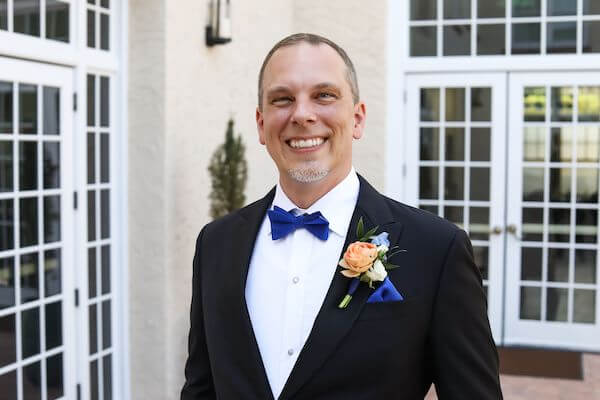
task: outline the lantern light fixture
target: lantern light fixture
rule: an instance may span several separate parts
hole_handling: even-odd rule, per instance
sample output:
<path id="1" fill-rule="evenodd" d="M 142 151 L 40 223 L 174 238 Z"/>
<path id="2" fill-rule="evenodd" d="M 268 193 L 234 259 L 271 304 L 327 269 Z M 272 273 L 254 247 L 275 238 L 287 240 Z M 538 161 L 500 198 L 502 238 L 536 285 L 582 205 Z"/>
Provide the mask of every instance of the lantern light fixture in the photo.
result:
<path id="1" fill-rule="evenodd" d="M 210 47 L 219 44 L 224 44 L 231 41 L 231 23 L 230 0 L 209 0 L 208 9 L 208 17 L 206 27 L 206 45 Z"/>

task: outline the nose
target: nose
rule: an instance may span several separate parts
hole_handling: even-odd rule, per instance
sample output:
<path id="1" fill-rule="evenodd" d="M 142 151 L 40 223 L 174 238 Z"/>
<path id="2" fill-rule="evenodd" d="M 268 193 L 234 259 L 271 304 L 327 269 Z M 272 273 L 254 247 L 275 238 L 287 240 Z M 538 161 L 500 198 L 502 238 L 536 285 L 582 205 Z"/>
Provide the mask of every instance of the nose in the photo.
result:
<path id="1" fill-rule="evenodd" d="M 312 107 L 312 105 L 308 99 L 297 99 L 291 118 L 293 123 L 296 125 L 305 126 L 316 122 L 316 115 Z"/>

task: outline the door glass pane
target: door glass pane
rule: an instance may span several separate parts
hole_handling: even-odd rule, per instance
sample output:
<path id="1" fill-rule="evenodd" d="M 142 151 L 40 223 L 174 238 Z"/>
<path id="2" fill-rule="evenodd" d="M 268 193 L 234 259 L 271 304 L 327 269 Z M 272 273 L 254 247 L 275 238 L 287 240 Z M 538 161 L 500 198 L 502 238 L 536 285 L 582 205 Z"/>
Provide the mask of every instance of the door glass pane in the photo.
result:
<path id="1" fill-rule="evenodd" d="M 0 0 L 0 30 L 7 30 L 8 28 L 8 8 L 7 1 L 9 0 Z M 1 384 L 0 387 L 2 387 Z"/>
<path id="2" fill-rule="evenodd" d="M 100 48 L 103 50 L 109 50 L 109 39 L 110 35 L 109 24 L 109 17 L 108 15 L 104 13 L 100 13 Z"/>
<path id="3" fill-rule="evenodd" d="M 543 201 L 544 189 L 544 168 L 523 168 L 523 201 Z"/>
<path id="4" fill-rule="evenodd" d="M 465 88 L 448 88 L 445 90 L 446 100 L 445 113 L 446 121 L 465 121 Z"/>
<path id="5" fill-rule="evenodd" d="M 44 242 L 49 243 L 56 242 L 61 240 L 60 213 L 60 195 L 56 195 L 52 196 L 44 196 Z"/>
<path id="6" fill-rule="evenodd" d="M 420 111 L 421 121 L 440 121 L 440 93 L 439 89 L 433 89 L 425 88 L 420 91 L 421 96 L 420 99 Z"/>
<path id="7" fill-rule="evenodd" d="M 575 53 L 577 44 L 577 31 L 576 22 L 555 22 L 547 24 L 547 53 Z"/>
<path id="8" fill-rule="evenodd" d="M 410 0 L 410 20 L 435 20 L 437 17 L 437 0 Z"/>
<path id="9" fill-rule="evenodd" d="M 88 218 L 87 222 L 88 228 L 88 241 L 95 240 L 96 236 L 96 212 L 95 191 L 88 191 L 87 201 L 88 209 Z"/>
<path id="10" fill-rule="evenodd" d="M 469 233 L 471 240 L 489 240 L 489 234 L 490 230 L 489 221 L 490 212 L 488 207 L 470 207 L 469 211 L 470 215 L 470 220 Z"/>
<path id="11" fill-rule="evenodd" d="M 571 216 L 571 212 L 569 208 L 550 208 L 549 211 L 549 224 L 548 228 L 549 236 L 548 240 L 551 242 L 569 242 L 570 224 Z"/>
<path id="12" fill-rule="evenodd" d="M 100 125 L 103 127 L 109 127 L 109 77 L 100 77 Z"/>
<path id="13" fill-rule="evenodd" d="M 576 235 L 575 240 L 579 243 L 597 243 L 598 225 L 598 211 L 594 209 L 576 209 Z"/>
<path id="14" fill-rule="evenodd" d="M 96 353 L 98 349 L 98 345 L 97 340 L 98 340 L 97 331 L 97 308 L 96 304 L 91 304 L 89 307 L 89 314 L 88 312 L 89 320 L 89 326 L 88 324 L 89 332 L 89 345 L 90 355 Z"/>
<path id="15" fill-rule="evenodd" d="M 96 297 L 97 293 L 96 274 L 96 247 L 92 247 L 88 249 L 88 298 L 92 298 Z"/>
<path id="16" fill-rule="evenodd" d="M 436 56 L 437 48 L 437 30 L 436 26 L 419 26 L 410 28 L 410 54 L 412 57 L 429 56 Z"/>
<path id="17" fill-rule="evenodd" d="M 111 353 L 103 357 L 103 378 L 104 400 L 112 400 L 112 358 Z"/>
<path id="18" fill-rule="evenodd" d="M 525 280 L 540 281 L 542 278 L 542 248 L 535 248 L 523 247 L 521 250 L 521 280 Z"/>
<path id="19" fill-rule="evenodd" d="M 110 347 L 112 342 L 111 333 L 111 304 L 110 300 L 106 300 L 102 302 L 102 344 L 103 342 L 102 349 L 104 350 Z"/>
<path id="20" fill-rule="evenodd" d="M 596 126 L 580 126 L 577 127 L 577 162 L 592 162 L 597 163 L 600 159 L 600 127 Z"/>
<path id="21" fill-rule="evenodd" d="M 15 313 L 0 317 L 0 333 L 2 336 L 2 352 L 0 352 L 0 367 L 4 367 L 13 363 L 16 361 L 16 341 L 15 318 Z"/>
<path id="22" fill-rule="evenodd" d="M 547 7 L 547 15 L 552 16 L 572 15 L 576 15 L 577 11 L 577 1 L 569 0 L 548 0 Z"/>
<path id="23" fill-rule="evenodd" d="M 109 135 L 103 132 L 100 136 L 100 180 L 103 184 L 109 182 Z"/>
<path id="24" fill-rule="evenodd" d="M 531 121 L 545 121 L 546 103 L 546 92 L 545 88 L 541 87 L 526 87 L 524 90 L 524 121 L 530 122 Z"/>
<path id="25" fill-rule="evenodd" d="M 69 4 L 63 1 L 53 0 L 46 0 L 46 38 L 64 42 L 69 42 Z"/>
<path id="26" fill-rule="evenodd" d="M 522 286 L 520 293 L 520 319 L 540 320 L 541 316 L 541 289 L 538 287 L 532 287 Z"/>
<path id="27" fill-rule="evenodd" d="M 569 249 L 554 249 L 550 248 L 552 249 L 548 249 L 548 281 L 557 282 L 568 282 L 569 270 Z"/>
<path id="28" fill-rule="evenodd" d="M 522 210 L 522 237 L 523 241 L 543 241 L 543 208 L 528 208 L 524 207 Z"/>
<path id="29" fill-rule="evenodd" d="M 12 371 L 4 373 L 0 375 L 0 388 L 6 388 L 6 391 L 4 392 L 9 399 L 17 399 L 17 379 L 16 370 L 12 370 Z"/>
<path id="30" fill-rule="evenodd" d="M 577 196 L 576 201 L 579 203 L 598 203 L 598 168 L 577 168 L 577 177 L 576 184 Z"/>
<path id="31" fill-rule="evenodd" d="M 471 25 L 450 25 L 443 27 L 444 42 L 443 53 L 444 56 L 451 56 L 470 55 L 471 51 Z"/>
<path id="32" fill-rule="evenodd" d="M 0 133 L 13 133 L 13 86 L 12 82 L 6 82 L 0 81 Z"/>
<path id="33" fill-rule="evenodd" d="M 471 121 L 483 121 L 487 122 L 491 121 L 491 88 L 471 88 Z"/>
<path id="34" fill-rule="evenodd" d="M 96 105 L 95 98 L 95 76 L 88 73 L 87 78 L 87 126 L 95 126 L 95 103 Z"/>
<path id="35" fill-rule="evenodd" d="M 57 399 L 64 396 L 63 381 L 63 364 L 62 355 L 63 354 L 59 353 L 55 355 L 50 357 L 46 360 L 47 388 L 48 399 Z"/>
<path id="36" fill-rule="evenodd" d="M 23 395 L 24 399 L 31 400 L 41 400 L 41 380 L 40 361 L 28 365 L 23 368 Z"/>
<path id="37" fill-rule="evenodd" d="M 444 188 L 445 190 L 444 197 L 449 200 L 464 200 L 464 167 L 445 167 L 445 177 Z"/>
<path id="38" fill-rule="evenodd" d="M 550 202 L 570 202 L 571 198 L 571 168 L 550 168 L 550 180 L 549 184 L 550 188 Z"/>
<path id="39" fill-rule="evenodd" d="M 526 1 L 518 0 L 512 0 L 512 17 L 524 17 L 541 16 L 541 7 L 540 0 L 530 0 Z"/>
<path id="40" fill-rule="evenodd" d="M 595 307 L 596 299 L 596 290 L 580 289 L 574 289 L 574 303 L 573 318 L 574 322 L 594 324 L 596 311 Z"/>
<path id="41" fill-rule="evenodd" d="M 491 141 L 491 135 L 490 128 L 471 128 L 471 161 L 490 161 Z"/>
<path id="42" fill-rule="evenodd" d="M 482 274 L 482 280 L 488 280 L 489 276 L 489 248 L 486 246 L 473 246 L 473 255 L 475 263 L 479 268 Z"/>
<path id="43" fill-rule="evenodd" d="M 526 126 L 524 129 L 524 136 L 523 151 L 524 161 L 545 161 L 545 128 L 539 127 Z"/>
<path id="44" fill-rule="evenodd" d="M 552 117 L 552 121 L 572 121 L 573 117 L 573 89 L 570 87 L 553 87 L 551 90 L 551 99 Z"/>
<path id="45" fill-rule="evenodd" d="M 99 398 L 98 372 L 98 362 L 97 360 L 93 360 L 90 364 L 90 399 L 93 400 L 98 400 Z"/>
<path id="46" fill-rule="evenodd" d="M 477 55 L 503 55 L 506 53 L 505 38 L 505 24 L 477 24 Z"/>
<path id="47" fill-rule="evenodd" d="M 21 303 L 25 303 L 39 299 L 39 263 L 38 252 L 34 253 L 24 254 L 20 256 L 20 273 L 21 295 Z"/>
<path id="48" fill-rule="evenodd" d="M 445 128 L 445 160 L 455 160 L 460 161 L 465 159 L 465 153 L 464 155 L 465 145 L 465 135 L 464 128 Z"/>
<path id="49" fill-rule="evenodd" d="M 0 200 L 0 251 L 14 249 L 14 204 L 13 199 L 7 199 L 5 200 Z"/>
<path id="50" fill-rule="evenodd" d="M 478 0 L 477 13 L 477 18 L 500 18 L 505 17 L 506 11 L 506 7 L 505 0 Z"/>
<path id="51" fill-rule="evenodd" d="M 87 184 L 91 184 L 95 183 L 95 137 L 94 133 L 88 133 L 87 136 Z"/>
<path id="52" fill-rule="evenodd" d="M 26 84 L 19 84 L 19 113 L 20 133 L 25 134 L 37 134 L 37 86 Z"/>
<path id="53" fill-rule="evenodd" d="M 95 47 L 95 45 L 96 39 L 95 41 L 96 32 L 95 13 L 91 10 L 87 10 L 87 46 L 93 48 Z"/>
<path id="54" fill-rule="evenodd" d="M 577 249 L 575 252 L 575 283 L 596 284 L 596 275 L 597 251 L 593 250 L 589 250 Z"/>
<path id="55" fill-rule="evenodd" d="M 512 54 L 540 54 L 540 23 L 512 23 Z"/>
<path id="56" fill-rule="evenodd" d="M 55 87 L 45 87 L 43 89 L 44 127 L 44 134 L 49 135 L 58 135 L 60 132 L 60 89 Z"/>
<path id="57" fill-rule="evenodd" d="M 0 141 L 0 192 L 5 192 L 13 190 L 13 141 Z"/>
<path id="58" fill-rule="evenodd" d="M 463 207 L 451 206 L 447 206 L 445 207 L 444 208 L 444 218 L 453 223 L 461 227 L 465 224 L 463 224 L 464 218 L 464 211 Z"/>
<path id="59" fill-rule="evenodd" d="M 40 37 L 40 0 L 13 0 L 14 26 L 13 28 L 14 32 Z"/>
<path id="60" fill-rule="evenodd" d="M 45 326 L 46 332 L 45 330 L 46 351 L 62 345 L 63 341 L 62 336 L 62 303 L 59 301 L 45 305 L 45 318 L 46 322 Z"/>
<path id="61" fill-rule="evenodd" d="M 600 14 L 600 3 L 596 0 L 583 0 L 583 11 L 584 15 L 587 15 Z"/>
<path id="62" fill-rule="evenodd" d="M 579 87 L 578 102 L 578 121 L 591 121 L 596 122 L 600 121 L 600 87 Z M 597 125 L 596 127 L 588 127 L 598 130 Z M 589 128 L 587 127 L 581 127 L 584 128 Z"/>
<path id="63" fill-rule="evenodd" d="M 21 312 L 21 327 L 22 325 L 21 333 L 22 353 L 23 359 L 40 353 L 40 333 L 39 310 L 38 306 Z"/>
<path id="64" fill-rule="evenodd" d="M 111 284 L 110 279 L 111 275 L 110 270 L 110 245 L 104 245 L 101 249 L 101 259 L 102 269 L 101 273 L 102 279 L 102 294 L 106 294 L 110 293 Z"/>
<path id="65" fill-rule="evenodd" d="M 26 190 L 33 190 L 37 189 L 37 170 L 38 172 L 37 163 L 38 158 L 37 155 L 37 142 L 24 141 L 19 143 L 19 175 L 20 181 L 19 190 L 23 191 Z"/>
<path id="66" fill-rule="evenodd" d="M 438 199 L 438 167 L 420 167 L 420 172 L 419 174 L 420 178 L 419 193 L 420 193 L 419 197 L 423 199 Z"/>
<path id="67" fill-rule="evenodd" d="M 568 162 L 572 160 L 573 128 L 569 126 L 570 127 L 554 128 L 551 129 L 550 156 L 550 161 L 555 162 Z"/>
<path id="68" fill-rule="evenodd" d="M 596 53 L 600 52 L 600 21 L 583 21 L 583 29 L 582 48 L 584 53 Z"/>
<path id="69" fill-rule="evenodd" d="M 420 160 L 439 160 L 439 128 L 430 128 L 420 128 Z"/>
<path id="70" fill-rule="evenodd" d="M 106 190 L 101 190 L 101 210 L 100 208 L 101 214 L 100 216 L 101 220 L 101 238 L 104 239 L 110 237 L 110 201 L 109 190 L 105 189 Z"/>
<path id="71" fill-rule="evenodd" d="M 471 0 L 454 0 L 450 1 L 444 1 L 444 19 L 469 19 L 471 16 Z"/>
<path id="72" fill-rule="evenodd" d="M 15 306 L 15 282 L 14 259 L 13 257 L 9 257 L 5 258 L 0 258 L 0 310 L 10 307 Z M 0 367 L 2 366 L 0 360 Z"/>
<path id="73" fill-rule="evenodd" d="M 565 322 L 567 321 L 568 303 L 568 290 L 563 288 L 555 288 L 551 287 L 547 289 L 546 316 L 546 320 L 551 321 L 558 321 Z"/>
<path id="74" fill-rule="evenodd" d="M 38 242 L 38 211 L 37 198 L 34 197 L 30 198 L 20 198 L 20 239 L 21 247 L 36 245 Z"/>
<path id="75" fill-rule="evenodd" d="M 51 250 L 46 250 L 44 254 L 44 271 L 45 293 L 45 297 L 54 296 L 52 295 L 60 294 L 62 290 L 61 287 L 62 283 L 61 274 L 61 249 L 53 249 Z"/>
<path id="76" fill-rule="evenodd" d="M 490 168 L 483 168 L 477 167 L 470 169 L 471 176 L 470 193 L 470 199 L 477 201 L 490 201 Z"/>
<path id="77" fill-rule="evenodd" d="M 43 157 L 44 189 L 56 189 L 60 187 L 60 142 L 43 142 Z"/>

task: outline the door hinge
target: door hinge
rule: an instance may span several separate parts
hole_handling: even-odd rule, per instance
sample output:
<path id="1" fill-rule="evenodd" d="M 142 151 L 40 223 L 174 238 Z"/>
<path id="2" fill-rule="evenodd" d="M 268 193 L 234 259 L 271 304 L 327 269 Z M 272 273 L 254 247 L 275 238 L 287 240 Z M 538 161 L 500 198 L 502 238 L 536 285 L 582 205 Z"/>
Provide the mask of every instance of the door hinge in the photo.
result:
<path id="1" fill-rule="evenodd" d="M 78 196 L 76 190 L 73 194 L 73 201 L 74 209 L 77 210 L 78 206 Z"/>
<path id="2" fill-rule="evenodd" d="M 81 400 L 81 385 L 78 383 L 77 382 L 76 389 L 76 396 L 77 400 Z"/>
<path id="3" fill-rule="evenodd" d="M 73 111 L 77 111 L 77 94 L 75 91 L 73 94 Z"/>
<path id="4" fill-rule="evenodd" d="M 407 91 L 405 90 L 403 90 L 403 101 L 405 105 L 407 102 Z"/>
<path id="5" fill-rule="evenodd" d="M 79 291 L 76 287 L 74 294 L 75 306 L 78 307 L 79 305 Z"/>
<path id="6" fill-rule="evenodd" d="M 405 163 L 403 164 L 402 165 L 402 176 L 405 177 L 406 177 L 407 169 L 407 167 Z"/>

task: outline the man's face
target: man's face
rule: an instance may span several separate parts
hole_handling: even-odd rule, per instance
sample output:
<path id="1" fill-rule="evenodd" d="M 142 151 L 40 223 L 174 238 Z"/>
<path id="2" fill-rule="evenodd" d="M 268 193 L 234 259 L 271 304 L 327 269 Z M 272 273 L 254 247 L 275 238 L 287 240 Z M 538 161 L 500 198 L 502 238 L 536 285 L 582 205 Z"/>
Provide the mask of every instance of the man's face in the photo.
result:
<path id="1" fill-rule="evenodd" d="M 346 66 L 335 50 L 325 44 L 313 45 L 305 43 L 279 48 L 268 62 L 264 72 L 262 85 L 263 89 L 262 110 L 257 109 L 256 116 L 260 143 L 266 146 L 269 153 L 278 167 L 282 183 L 321 183 L 331 185 L 341 181 L 350 170 L 352 162 L 352 140 L 362 136 L 365 118 L 365 105 L 361 102 L 354 104 L 350 86 L 346 77 Z"/>

